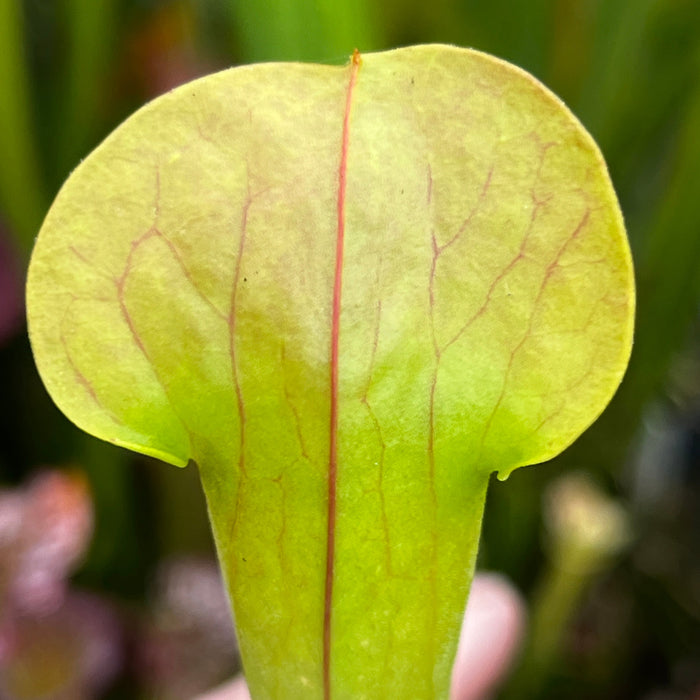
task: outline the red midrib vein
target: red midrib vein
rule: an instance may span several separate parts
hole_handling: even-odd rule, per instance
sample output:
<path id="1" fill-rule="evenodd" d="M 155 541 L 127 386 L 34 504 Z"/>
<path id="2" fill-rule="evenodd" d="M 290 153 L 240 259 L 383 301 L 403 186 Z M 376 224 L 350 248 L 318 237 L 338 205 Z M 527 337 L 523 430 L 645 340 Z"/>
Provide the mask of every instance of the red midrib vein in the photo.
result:
<path id="1" fill-rule="evenodd" d="M 347 162 L 349 141 L 349 128 L 352 99 L 361 60 L 357 49 L 352 56 L 350 77 L 347 90 L 342 133 L 340 161 L 338 172 L 337 222 L 336 248 L 332 313 L 330 363 L 330 426 L 328 477 L 327 545 L 323 632 L 323 672 L 324 700 L 330 700 L 331 696 L 330 666 L 331 662 L 331 637 L 333 590 L 335 548 L 338 436 L 339 341 L 345 224 L 345 206 Z"/>

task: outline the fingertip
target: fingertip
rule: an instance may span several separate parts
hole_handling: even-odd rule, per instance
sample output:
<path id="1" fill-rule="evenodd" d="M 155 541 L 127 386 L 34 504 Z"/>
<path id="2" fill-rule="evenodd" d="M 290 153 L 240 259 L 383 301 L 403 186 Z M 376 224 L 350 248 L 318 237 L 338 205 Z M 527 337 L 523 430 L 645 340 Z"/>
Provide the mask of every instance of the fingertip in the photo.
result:
<path id="1" fill-rule="evenodd" d="M 475 576 L 466 610 L 452 677 L 451 700 L 480 700 L 498 684 L 512 664 L 522 641 L 526 620 L 526 608 L 522 597 L 515 587 L 503 576 L 495 573 L 480 573 Z"/>
<path id="2" fill-rule="evenodd" d="M 198 696 L 192 700 L 252 700 L 243 676 L 237 676 L 236 678 L 202 695 Z"/>

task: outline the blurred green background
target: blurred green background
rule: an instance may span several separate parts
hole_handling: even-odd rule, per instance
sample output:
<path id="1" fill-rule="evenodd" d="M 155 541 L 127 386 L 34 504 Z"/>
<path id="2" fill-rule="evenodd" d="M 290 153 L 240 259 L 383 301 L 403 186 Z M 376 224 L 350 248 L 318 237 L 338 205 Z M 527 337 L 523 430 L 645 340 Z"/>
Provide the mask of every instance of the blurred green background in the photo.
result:
<path id="1" fill-rule="evenodd" d="M 220 68 L 254 61 L 297 60 L 343 63 L 357 46 L 363 52 L 423 42 L 453 43 L 493 53 L 530 71 L 558 94 L 589 129 L 605 154 L 628 226 L 638 281 L 637 333 L 631 365 L 617 397 L 596 424 L 567 452 L 549 464 L 517 471 L 505 486 L 495 481 L 489 494 L 479 566 L 505 573 L 522 591 L 530 607 L 531 623 L 521 662 L 498 696 L 513 698 L 644 698 L 649 700 L 700 697 L 700 130 L 700 2 L 694 0 L 395 0 L 288 0 L 0 0 L 0 487 L 17 489 L 39 467 L 73 468 L 86 475 L 96 514 L 94 537 L 70 585 L 96 594 L 117 612 L 122 659 L 119 672 L 97 698 L 179 697 L 177 689 L 154 691 L 137 653 L 152 602 L 153 577 L 163 562 L 182 554 L 212 557 L 204 505 L 194 469 L 175 470 L 88 439 L 55 410 L 35 372 L 18 303 L 21 280 L 35 235 L 53 196 L 74 166 L 117 124 L 147 100 L 180 83 Z M 551 485 L 573 468 L 584 473 L 622 509 L 625 533 L 604 534 L 605 545 L 581 544 L 585 554 L 569 562 L 574 528 L 552 513 L 552 501 L 563 502 Z M 21 698 L 69 698 L 59 678 L 36 690 L 27 686 Z M 593 507 L 588 516 L 595 526 L 606 517 Z M 0 592 L 10 570 L 0 558 Z M 0 608 L 0 640 L 9 612 Z M 0 680 L 7 660 L 0 643 Z"/>

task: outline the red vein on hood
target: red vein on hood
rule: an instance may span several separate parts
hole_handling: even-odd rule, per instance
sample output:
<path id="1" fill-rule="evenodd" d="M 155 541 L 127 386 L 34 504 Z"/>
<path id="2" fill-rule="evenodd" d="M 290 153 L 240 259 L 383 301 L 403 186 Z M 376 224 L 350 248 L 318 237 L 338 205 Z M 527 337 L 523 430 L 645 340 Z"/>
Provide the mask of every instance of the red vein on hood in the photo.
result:
<path id="1" fill-rule="evenodd" d="M 331 696 L 331 637 L 336 519 L 336 498 L 338 455 L 338 398 L 339 376 L 339 341 L 345 225 L 345 205 L 350 116 L 353 94 L 361 61 L 359 52 L 355 49 L 350 68 L 350 76 L 347 90 L 342 131 L 340 162 L 338 172 L 336 249 L 332 312 L 330 363 L 330 427 L 328 479 L 327 541 L 323 633 L 323 674 L 324 700 L 330 700 Z"/>

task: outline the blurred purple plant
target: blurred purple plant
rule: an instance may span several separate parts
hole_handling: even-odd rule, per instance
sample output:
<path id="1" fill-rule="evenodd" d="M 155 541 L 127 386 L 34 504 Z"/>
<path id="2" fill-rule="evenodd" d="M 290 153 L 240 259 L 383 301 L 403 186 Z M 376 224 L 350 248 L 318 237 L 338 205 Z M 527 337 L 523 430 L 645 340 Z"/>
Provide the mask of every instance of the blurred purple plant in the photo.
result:
<path id="1" fill-rule="evenodd" d="M 13 490 L 0 490 L 0 698 L 11 700 L 91 700 L 113 679 L 121 664 L 120 629 L 113 611 L 98 597 L 68 589 L 67 578 L 84 555 L 93 530 L 92 505 L 85 478 L 77 472 L 46 471 L 39 474 L 24 487 Z"/>
<path id="2" fill-rule="evenodd" d="M 171 560 L 162 564 L 155 579 L 150 618 L 140 644 L 139 673 L 146 683 L 149 697 L 156 697 L 162 700 L 187 700 L 221 682 L 240 667 L 234 630 L 230 620 L 229 606 L 218 568 L 214 560 L 186 557 Z"/>
<path id="3" fill-rule="evenodd" d="M 108 687 L 125 664 L 125 630 L 112 607 L 98 596 L 74 590 L 67 579 L 84 556 L 93 533 L 93 512 L 89 490 L 84 476 L 76 471 L 45 471 L 35 476 L 25 487 L 0 490 L 0 700 L 94 700 Z M 154 584 L 150 612 L 133 627 L 133 617 L 128 626 L 134 634 L 132 641 L 135 649 L 133 675 L 144 685 L 148 696 L 166 700 L 186 700 L 214 686 L 239 669 L 237 647 L 219 571 L 213 559 L 179 558 L 160 565 Z"/>
<path id="4" fill-rule="evenodd" d="M 18 255 L 12 246 L 9 235 L 0 222 L 0 346 L 15 333 L 21 326 L 24 317 L 23 296 L 23 277 Z"/>

